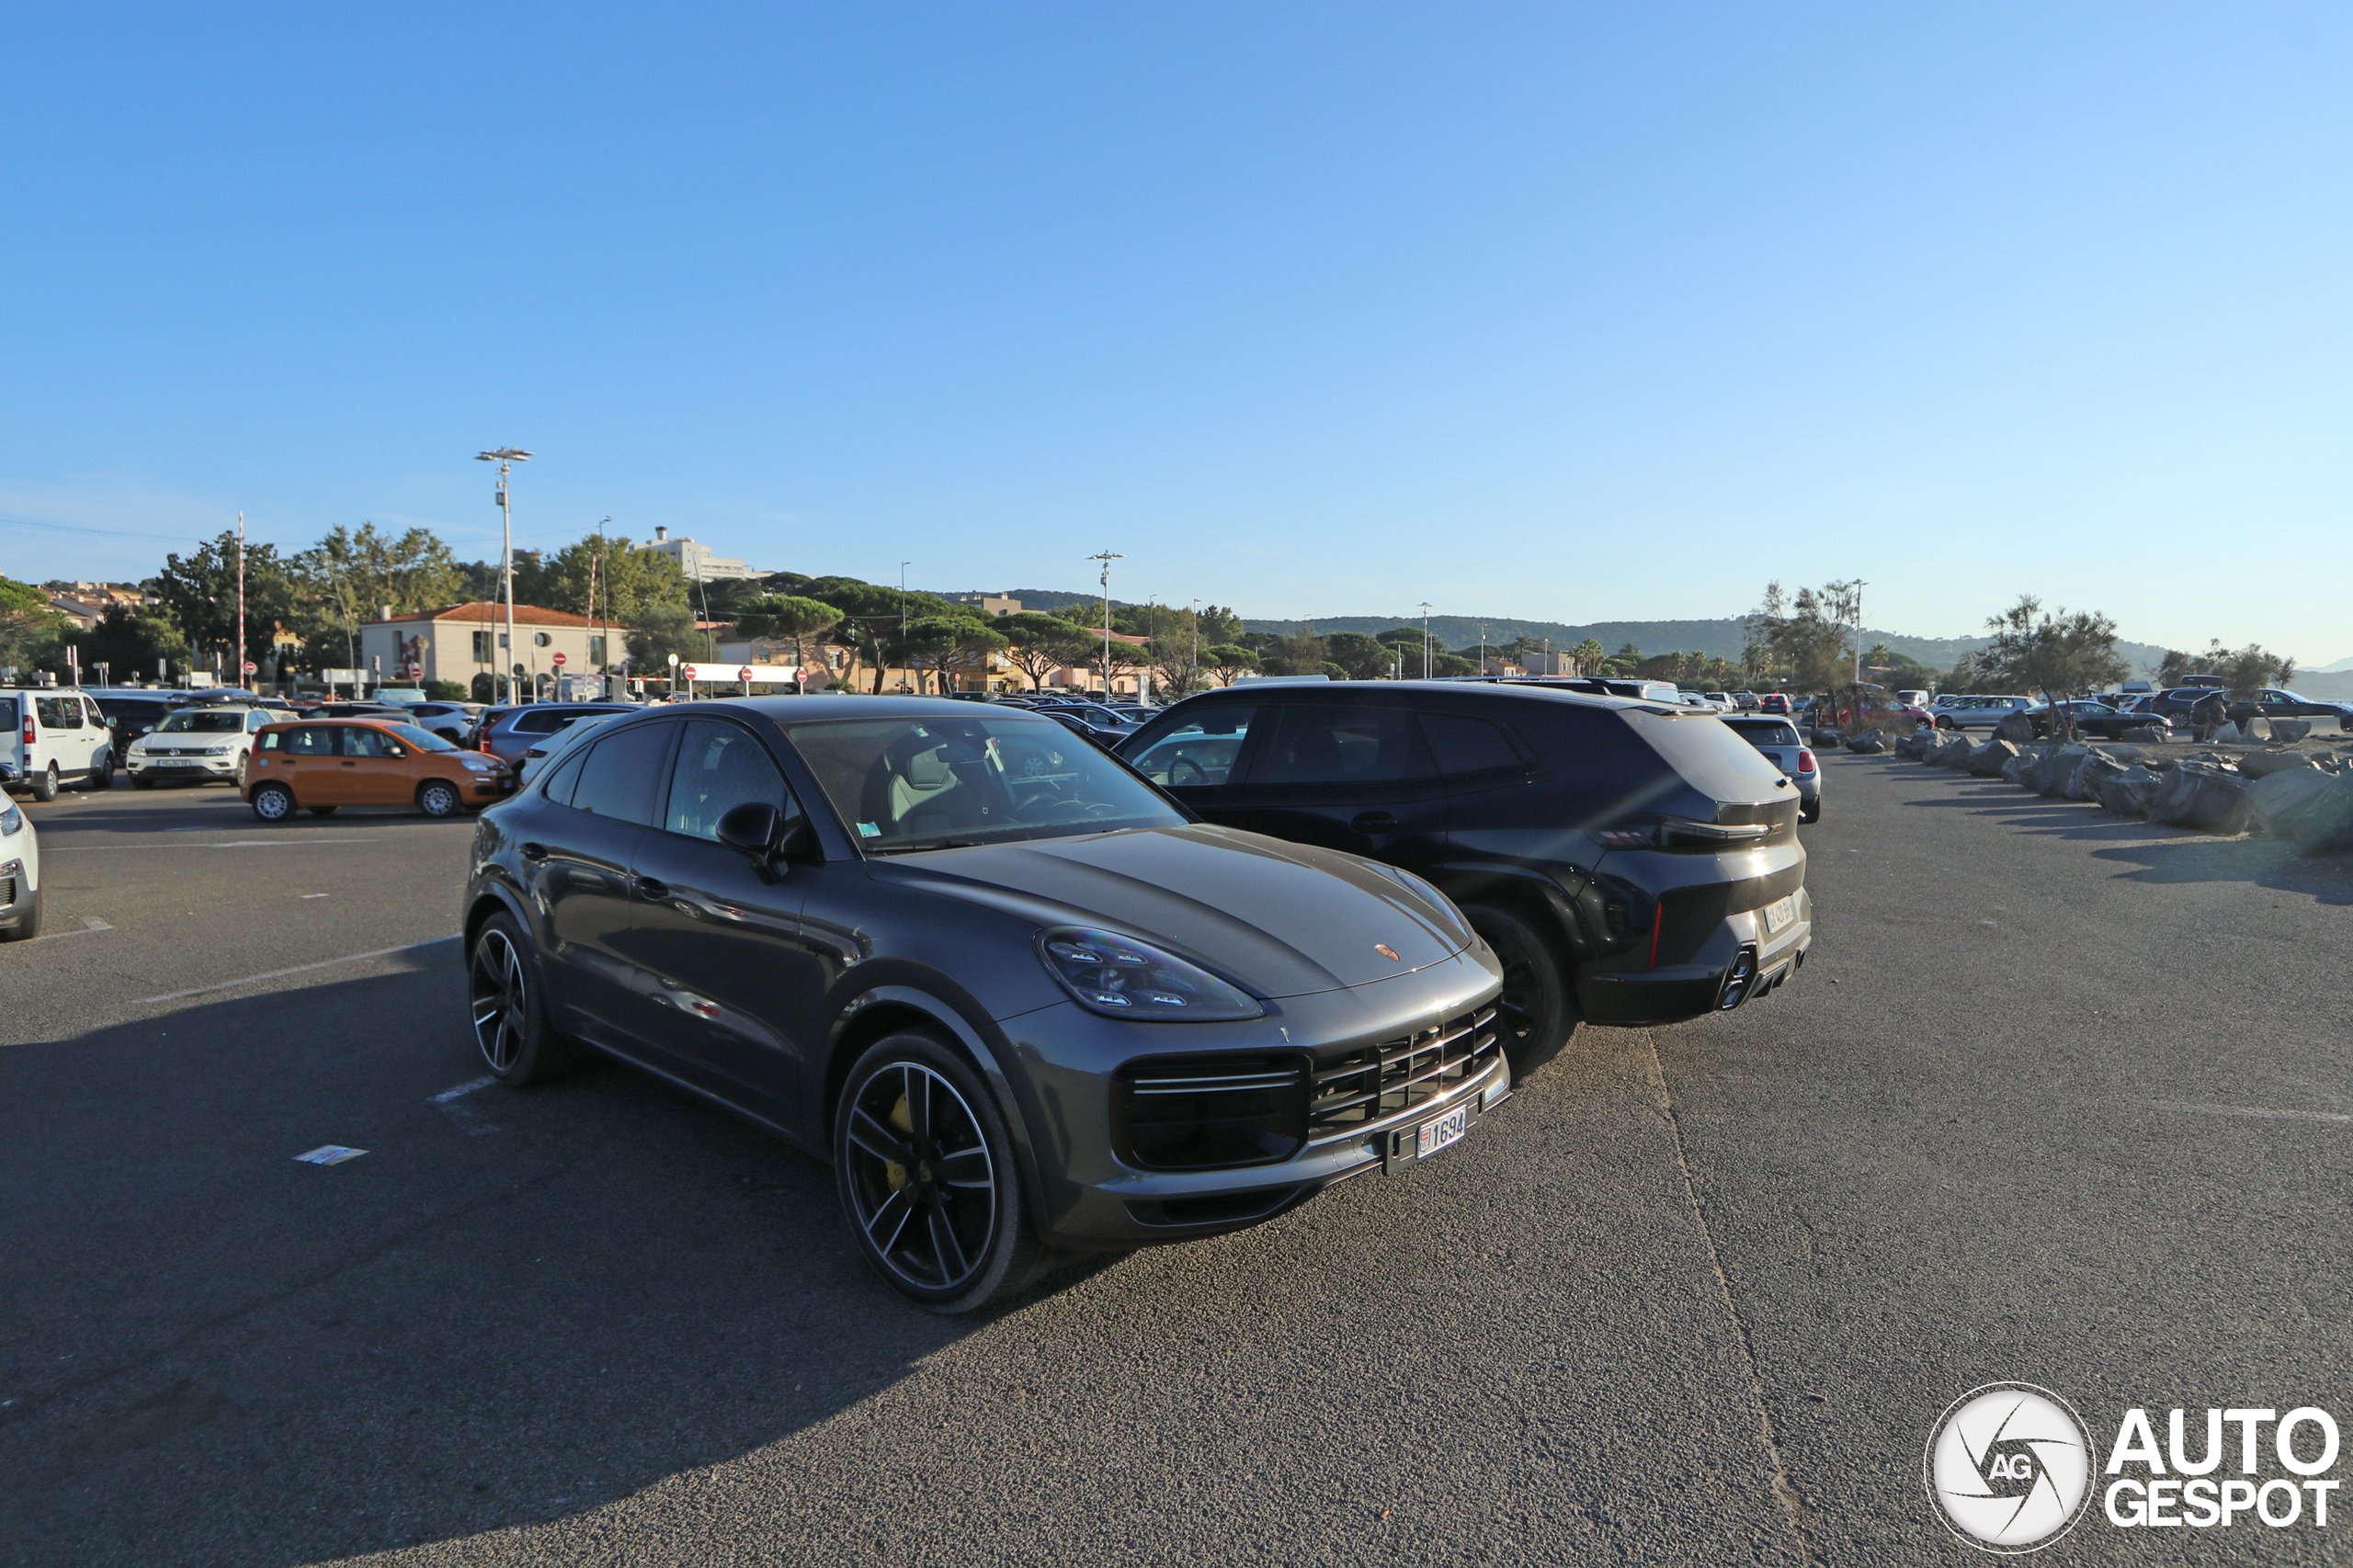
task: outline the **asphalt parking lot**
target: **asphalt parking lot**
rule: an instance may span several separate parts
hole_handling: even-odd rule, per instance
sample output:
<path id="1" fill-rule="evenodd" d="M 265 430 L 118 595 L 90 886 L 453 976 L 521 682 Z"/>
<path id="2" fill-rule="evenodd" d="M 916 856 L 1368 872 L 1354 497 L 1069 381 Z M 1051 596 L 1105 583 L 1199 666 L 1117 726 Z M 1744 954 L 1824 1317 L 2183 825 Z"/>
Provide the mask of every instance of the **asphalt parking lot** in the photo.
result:
<path id="1" fill-rule="evenodd" d="M 471 826 L 363 811 L 265 829 L 225 790 L 113 794 L 31 808 L 42 832 L 50 937 L 0 950 L 0 1561 L 29 1564 L 561 1563 L 1903 1563 L 1981 1561 L 1937 1524 L 1922 1494 L 1920 1450 L 1939 1411 L 1975 1384 L 2016 1379 L 2060 1390 L 2079 1407 L 2353 1404 L 2353 1262 L 2344 1243 L 2353 1148 L 2353 1045 L 2341 983 L 2353 871 L 2252 841 L 2215 842 L 1888 759 L 1832 756 L 1824 821 L 1808 830 L 1818 942 L 1799 981 L 1755 1006 L 1668 1031 L 1584 1031 L 1457 1150 L 1400 1178 L 1364 1178 L 1235 1237 L 1103 1260 L 983 1319 L 931 1318 L 889 1296 L 842 1242 L 825 1171 L 717 1113 L 617 1069 L 522 1094 L 482 1086 L 460 1012 L 456 903 Z M 2090 1517 L 2052 1562 L 2353 1562 L 2345 1529 L 2117 1530 Z M 291 1157 L 327 1142 L 368 1151 L 326 1169 Z"/>

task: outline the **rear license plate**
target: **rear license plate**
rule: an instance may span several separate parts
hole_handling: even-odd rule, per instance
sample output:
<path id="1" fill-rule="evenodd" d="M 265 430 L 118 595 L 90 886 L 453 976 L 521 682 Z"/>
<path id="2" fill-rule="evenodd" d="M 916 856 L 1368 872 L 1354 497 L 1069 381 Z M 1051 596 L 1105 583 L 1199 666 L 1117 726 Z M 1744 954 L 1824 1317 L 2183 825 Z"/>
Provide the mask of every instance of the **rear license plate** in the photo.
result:
<path id="1" fill-rule="evenodd" d="M 1784 895 L 1764 908 L 1761 916 L 1768 935 L 1776 934 L 1795 922 L 1795 895 Z"/>
<path id="2" fill-rule="evenodd" d="M 1417 1129 L 1415 1158 L 1426 1159 L 1463 1138 L 1467 1132 L 1469 1108 L 1465 1106 L 1457 1108 L 1423 1124 Z"/>

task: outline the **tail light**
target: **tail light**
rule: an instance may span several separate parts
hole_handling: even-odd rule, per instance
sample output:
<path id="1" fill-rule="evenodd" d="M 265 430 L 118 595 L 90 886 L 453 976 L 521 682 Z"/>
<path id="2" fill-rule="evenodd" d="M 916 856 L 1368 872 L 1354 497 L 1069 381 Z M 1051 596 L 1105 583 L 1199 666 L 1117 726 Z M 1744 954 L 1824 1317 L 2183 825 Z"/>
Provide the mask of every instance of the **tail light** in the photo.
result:
<path id="1" fill-rule="evenodd" d="M 1802 775 L 1815 773 L 1817 766 L 1815 755 L 1810 748 L 1801 747 L 1798 754 L 1798 773 Z"/>
<path id="2" fill-rule="evenodd" d="M 28 710 L 24 717 L 22 728 L 22 744 L 27 749 L 35 746 L 37 737 L 37 730 L 35 716 Z"/>

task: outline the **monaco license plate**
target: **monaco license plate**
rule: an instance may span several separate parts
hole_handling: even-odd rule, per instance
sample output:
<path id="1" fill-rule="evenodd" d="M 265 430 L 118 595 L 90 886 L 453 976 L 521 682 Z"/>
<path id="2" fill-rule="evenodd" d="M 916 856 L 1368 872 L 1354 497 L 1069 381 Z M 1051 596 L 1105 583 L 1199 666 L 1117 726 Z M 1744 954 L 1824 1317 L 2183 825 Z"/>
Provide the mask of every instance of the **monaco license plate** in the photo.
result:
<path id="1" fill-rule="evenodd" d="M 1415 1159 L 1426 1159 L 1462 1139 L 1467 1132 L 1469 1108 L 1463 1105 L 1424 1123 L 1416 1131 Z"/>
<path id="2" fill-rule="evenodd" d="M 1762 912 L 1762 919 L 1768 935 L 1776 934 L 1795 922 L 1795 894 L 1783 896 L 1766 906 Z"/>
<path id="3" fill-rule="evenodd" d="M 166 757 L 154 759 L 153 766 L 163 767 L 195 767 L 203 766 L 199 759 L 188 758 Z"/>

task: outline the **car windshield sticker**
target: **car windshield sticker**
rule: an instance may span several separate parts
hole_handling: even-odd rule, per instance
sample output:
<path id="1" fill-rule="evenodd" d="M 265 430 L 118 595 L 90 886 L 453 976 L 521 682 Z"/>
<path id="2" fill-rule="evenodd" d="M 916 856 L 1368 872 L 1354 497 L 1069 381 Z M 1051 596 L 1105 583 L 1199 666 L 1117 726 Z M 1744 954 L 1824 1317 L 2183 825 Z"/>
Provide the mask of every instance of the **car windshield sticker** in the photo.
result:
<path id="1" fill-rule="evenodd" d="M 879 827 L 874 823 L 861 822 L 856 824 L 861 837 L 877 837 L 881 835 Z"/>

